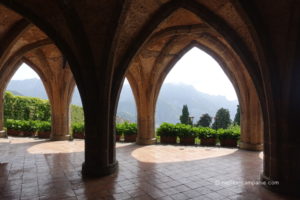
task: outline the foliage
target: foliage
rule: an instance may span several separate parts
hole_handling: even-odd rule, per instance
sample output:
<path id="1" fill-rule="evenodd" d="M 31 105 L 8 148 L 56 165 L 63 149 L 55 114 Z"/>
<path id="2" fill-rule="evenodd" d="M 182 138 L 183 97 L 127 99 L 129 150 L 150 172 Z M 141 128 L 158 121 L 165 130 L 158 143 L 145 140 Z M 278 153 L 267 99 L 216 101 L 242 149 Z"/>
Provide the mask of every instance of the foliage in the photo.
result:
<path id="1" fill-rule="evenodd" d="M 240 125 L 240 107 L 241 106 L 237 105 L 237 110 L 234 120 L 234 124 Z"/>
<path id="2" fill-rule="evenodd" d="M 197 136 L 196 132 L 197 134 L 196 128 L 194 128 L 190 125 L 182 124 L 176 124 L 175 126 L 177 133 L 176 135 L 180 137 L 195 137 Z"/>
<path id="3" fill-rule="evenodd" d="M 5 119 L 25 120 L 29 120 L 50 121 L 51 119 L 51 108 L 48 100 L 45 100 L 37 98 L 20 96 L 16 96 L 14 95 L 10 92 L 5 92 L 4 99 L 4 115 Z M 76 123 L 79 122 L 83 122 L 84 120 L 84 115 L 82 107 L 77 106 L 75 105 L 71 105 L 71 120 Z"/>
<path id="4" fill-rule="evenodd" d="M 187 105 L 183 105 L 182 111 L 182 115 L 180 116 L 180 120 L 181 124 L 193 125 L 192 124 L 192 122 L 189 115 L 188 107 Z"/>
<path id="5" fill-rule="evenodd" d="M 216 129 L 216 130 L 221 128 L 225 129 L 229 128 L 228 127 L 231 123 L 231 121 L 229 111 L 228 109 L 220 108 L 217 112 L 215 118 L 215 120 L 212 126 L 212 128 Z"/>
<path id="6" fill-rule="evenodd" d="M 11 92 L 5 92 L 4 99 L 4 116 L 6 119 L 27 120 L 33 120 L 50 121 L 51 115 L 50 109 L 50 105 L 48 101 L 37 98 L 18 96 L 13 95 Z"/>
<path id="7" fill-rule="evenodd" d="M 240 130 L 236 129 L 218 129 L 217 131 L 219 139 L 239 139 L 240 135 Z"/>
<path id="8" fill-rule="evenodd" d="M 116 126 L 116 134 L 119 135 L 123 135 L 121 134 L 128 135 L 133 135 L 137 134 L 137 125 L 136 123 L 132 123 L 124 122 L 126 123 L 118 124 Z"/>
<path id="9" fill-rule="evenodd" d="M 79 122 L 74 122 L 76 123 L 72 123 L 72 133 L 83 133 L 85 129 L 84 124 L 85 123 Z"/>
<path id="10" fill-rule="evenodd" d="M 38 131 L 43 132 L 50 132 L 51 130 L 51 123 L 47 121 L 39 121 L 38 125 L 37 123 L 38 126 L 37 127 Z"/>
<path id="11" fill-rule="evenodd" d="M 206 127 L 210 127 L 210 125 L 212 121 L 212 117 L 207 113 L 202 115 L 197 123 L 197 126 Z"/>
<path id="12" fill-rule="evenodd" d="M 75 105 L 71 105 L 71 122 L 74 123 L 83 123 L 84 121 L 84 115 L 83 108 L 79 106 Z"/>
<path id="13" fill-rule="evenodd" d="M 8 129 L 22 131 L 33 132 L 40 131 L 44 132 L 51 131 L 51 126 L 50 122 L 45 121 L 31 120 L 18 120 L 9 119 L 5 120 L 5 127 Z"/>
<path id="14" fill-rule="evenodd" d="M 201 139 L 208 138 L 217 138 L 218 135 L 217 134 L 216 130 L 206 127 L 199 127 L 201 128 L 197 128 L 199 138 Z"/>
<path id="15" fill-rule="evenodd" d="M 164 124 L 163 122 L 157 130 L 157 135 L 160 136 L 177 136 L 178 132 L 178 130 L 174 124 L 164 122 Z"/>

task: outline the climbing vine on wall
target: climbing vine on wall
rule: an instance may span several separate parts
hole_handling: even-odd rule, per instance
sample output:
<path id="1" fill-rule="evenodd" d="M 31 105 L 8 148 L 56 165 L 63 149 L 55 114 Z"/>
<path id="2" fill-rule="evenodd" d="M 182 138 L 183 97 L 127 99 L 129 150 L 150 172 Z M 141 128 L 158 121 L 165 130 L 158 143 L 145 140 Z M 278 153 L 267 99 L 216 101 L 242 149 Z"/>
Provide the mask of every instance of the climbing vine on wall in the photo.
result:
<path id="1" fill-rule="evenodd" d="M 5 92 L 4 99 L 4 115 L 5 119 L 24 120 L 31 120 L 50 121 L 51 119 L 51 110 L 50 105 L 48 100 L 45 100 L 37 98 L 30 97 L 18 96 L 15 95 L 10 92 Z M 74 122 L 78 122 L 82 123 L 84 120 L 84 115 L 82 107 L 74 105 L 71 105 L 71 121 Z"/>
<path id="2" fill-rule="evenodd" d="M 51 114 L 49 101 L 31 97 L 16 96 L 14 95 L 10 92 L 5 92 L 4 99 L 4 115 L 5 119 L 27 120 L 33 120 L 50 121 L 51 119 Z"/>

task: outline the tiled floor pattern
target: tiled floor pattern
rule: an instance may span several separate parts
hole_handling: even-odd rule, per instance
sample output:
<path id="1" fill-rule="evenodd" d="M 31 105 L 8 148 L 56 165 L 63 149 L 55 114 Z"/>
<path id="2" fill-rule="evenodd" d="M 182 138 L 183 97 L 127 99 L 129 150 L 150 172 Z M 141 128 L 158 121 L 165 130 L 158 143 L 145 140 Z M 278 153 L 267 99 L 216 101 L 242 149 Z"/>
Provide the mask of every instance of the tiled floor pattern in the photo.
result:
<path id="1" fill-rule="evenodd" d="M 82 180 L 80 172 L 84 156 L 83 152 L 84 144 L 82 140 L 52 142 L 27 138 L 11 138 L 7 139 L 0 139 L 0 200 L 23 199 L 33 200 L 40 199 L 67 200 L 96 199 L 157 199 L 161 200 L 210 199 L 216 200 L 241 199 L 253 200 L 260 199 L 272 200 L 283 199 L 293 199 L 273 193 L 258 185 L 254 185 L 259 179 L 259 174 L 262 169 L 262 153 L 225 148 L 192 147 L 160 145 L 143 146 L 121 143 L 117 144 L 117 156 L 119 163 L 119 170 L 116 174 L 99 179 L 87 180 Z"/>

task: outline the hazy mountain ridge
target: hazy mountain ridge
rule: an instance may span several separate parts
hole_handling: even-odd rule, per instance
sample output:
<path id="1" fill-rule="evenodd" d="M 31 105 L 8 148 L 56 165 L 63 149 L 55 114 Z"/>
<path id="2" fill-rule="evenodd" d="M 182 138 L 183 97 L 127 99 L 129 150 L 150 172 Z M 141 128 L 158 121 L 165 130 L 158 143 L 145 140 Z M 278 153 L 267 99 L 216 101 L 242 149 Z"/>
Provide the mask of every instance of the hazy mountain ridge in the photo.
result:
<path id="1" fill-rule="evenodd" d="M 214 116 L 217 110 L 222 107 L 229 109 L 232 120 L 236 112 L 237 101 L 229 101 L 223 96 L 216 96 L 203 93 L 198 91 L 192 85 L 165 83 L 162 88 L 157 102 L 156 115 L 156 124 L 158 125 L 163 122 L 178 123 L 183 104 L 187 104 L 190 112 L 190 116 L 194 116 L 194 123 L 199 120 L 201 114 L 208 113 L 212 116 Z M 13 80 L 8 84 L 7 90 L 17 92 L 25 96 L 29 96 L 47 99 L 47 95 L 42 83 L 39 79 L 28 79 L 26 80 Z M 136 105 L 129 85 L 125 84 L 121 93 L 120 98 L 117 115 L 122 118 L 132 121 L 136 121 Z M 75 90 L 73 95 L 72 104 L 81 105 L 81 101 L 78 90 Z"/>

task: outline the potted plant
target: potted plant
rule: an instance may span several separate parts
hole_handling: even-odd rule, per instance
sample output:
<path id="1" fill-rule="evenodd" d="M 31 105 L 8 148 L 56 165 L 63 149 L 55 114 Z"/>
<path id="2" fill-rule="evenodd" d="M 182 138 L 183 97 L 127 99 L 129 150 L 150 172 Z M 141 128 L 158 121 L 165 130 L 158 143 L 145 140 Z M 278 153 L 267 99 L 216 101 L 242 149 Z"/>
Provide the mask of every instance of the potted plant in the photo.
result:
<path id="1" fill-rule="evenodd" d="M 51 123 L 47 121 L 41 121 L 39 122 L 38 123 L 38 138 L 50 138 L 51 132 Z"/>
<path id="2" fill-rule="evenodd" d="M 229 129 L 220 129 L 216 132 L 218 132 L 218 136 L 220 141 L 220 145 L 226 147 L 235 147 L 237 146 L 237 142 L 240 136 L 240 132 L 239 130 Z"/>
<path id="3" fill-rule="evenodd" d="M 177 142 L 177 137 L 178 131 L 175 125 L 174 124 L 166 123 L 162 123 L 158 129 L 157 130 L 157 135 L 160 136 L 160 143 L 165 144 L 176 144 Z"/>
<path id="4" fill-rule="evenodd" d="M 137 124 L 135 123 L 129 123 L 125 122 L 123 125 L 123 129 L 124 139 L 125 142 L 134 142 L 136 141 L 137 133 Z"/>
<path id="5" fill-rule="evenodd" d="M 194 128 L 189 125 L 181 124 L 177 124 L 176 127 L 178 129 L 178 133 L 177 135 L 180 139 L 180 144 L 185 145 L 194 145 L 195 143 L 195 139 L 197 131 L 197 128 Z"/>
<path id="6" fill-rule="evenodd" d="M 123 124 L 117 124 L 116 127 L 116 141 L 120 141 L 120 139 L 123 133 Z"/>
<path id="7" fill-rule="evenodd" d="M 36 123 L 33 121 L 22 121 L 22 126 L 23 136 L 27 137 L 31 137 L 35 135 L 34 134 L 36 130 Z"/>
<path id="8" fill-rule="evenodd" d="M 5 126 L 7 129 L 7 135 L 12 136 L 19 136 L 19 132 L 18 127 L 16 122 L 17 121 L 12 119 L 9 119 L 5 120 Z"/>
<path id="9" fill-rule="evenodd" d="M 216 130 L 209 128 L 201 127 L 200 129 L 199 127 L 198 133 L 200 140 L 200 144 L 206 146 L 214 146 L 216 145 L 217 135 Z"/>
<path id="10" fill-rule="evenodd" d="M 82 139 L 84 139 L 84 134 L 85 136 L 84 131 L 84 124 L 79 122 L 75 123 L 73 123 L 72 126 L 72 130 L 73 138 Z"/>

